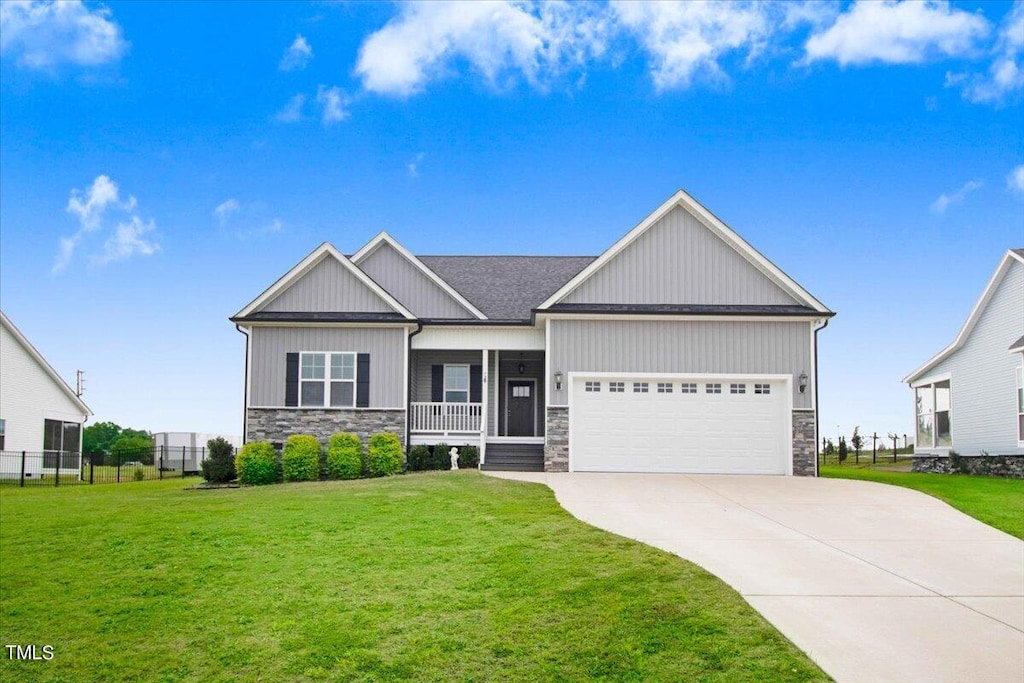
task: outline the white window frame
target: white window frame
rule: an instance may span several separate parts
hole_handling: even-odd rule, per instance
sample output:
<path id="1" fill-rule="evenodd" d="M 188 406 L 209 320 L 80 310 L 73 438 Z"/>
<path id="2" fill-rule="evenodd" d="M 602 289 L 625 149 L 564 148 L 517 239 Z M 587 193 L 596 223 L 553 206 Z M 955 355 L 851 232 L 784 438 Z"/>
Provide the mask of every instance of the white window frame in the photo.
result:
<path id="1" fill-rule="evenodd" d="M 354 408 L 356 404 L 356 395 L 358 372 L 358 357 L 356 352 L 348 351 L 311 351 L 299 353 L 299 384 L 298 399 L 299 407 L 312 408 Z M 315 378 L 303 378 L 302 373 L 304 357 L 319 355 L 324 357 L 324 377 L 319 379 Z M 335 356 L 350 356 L 352 360 L 352 379 L 331 378 L 332 361 Z M 331 406 L 331 389 L 333 384 L 352 384 L 352 405 Z M 309 404 L 303 402 L 303 385 L 312 383 L 320 383 L 323 387 L 323 402 L 319 404 Z"/>
<path id="2" fill-rule="evenodd" d="M 1024 355 L 1022 355 L 1022 365 L 1015 369 L 1016 388 L 1015 401 L 1017 408 L 1017 421 L 1018 447 L 1024 447 L 1024 399 L 1022 399 L 1022 392 L 1024 392 Z"/>
<path id="3" fill-rule="evenodd" d="M 443 387 L 442 398 L 444 403 L 456 403 L 460 404 L 465 403 L 470 403 L 471 385 L 471 379 L 470 364 L 459 363 L 453 364 L 445 364 L 443 372 Z M 453 386 L 449 387 L 449 369 L 465 368 L 465 388 Z M 453 401 L 448 398 L 449 392 L 460 393 L 464 392 L 466 397 L 464 401 L 457 400 Z"/>
<path id="4" fill-rule="evenodd" d="M 936 452 L 940 451 L 944 452 L 952 450 L 955 445 L 952 431 L 954 398 L 953 397 L 951 373 L 944 373 L 926 377 L 910 385 L 914 393 L 914 431 L 915 449 Z M 929 390 L 931 395 L 932 438 L 931 443 L 926 445 L 919 442 L 919 418 L 926 413 L 918 413 L 917 398 L 917 392 L 923 389 Z M 938 427 L 936 418 L 937 412 L 947 412 L 950 427 L 949 444 L 945 445 L 938 445 Z M 945 411 L 938 411 L 936 400 L 936 384 L 945 382 L 949 382 L 949 408 Z"/>

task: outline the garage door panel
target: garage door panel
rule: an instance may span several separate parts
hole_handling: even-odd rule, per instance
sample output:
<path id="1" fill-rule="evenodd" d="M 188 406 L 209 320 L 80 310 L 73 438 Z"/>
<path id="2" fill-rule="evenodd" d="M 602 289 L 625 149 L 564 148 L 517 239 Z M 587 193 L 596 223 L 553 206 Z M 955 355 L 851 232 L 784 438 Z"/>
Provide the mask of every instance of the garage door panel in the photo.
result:
<path id="1" fill-rule="evenodd" d="M 754 393 L 754 379 L 743 381 L 711 378 L 696 381 L 691 378 L 638 378 L 625 376 L 620 378 L 574 378 L 571 389 L 572 401 L 570 412 L 571 441 L 570 446 L 573 469 L 581 471 L 750 473 L 781 474 L 786 472 L 788 421 L 786 398 L 787 383 L 777 380 L 758 379 L 757 384 L 768 384 L 770 393 Z M 697 393 L 680 392 L 680 381 L 697 383 Z M 624 382 L 625 392 L 609 392 L 609 382 Z M 672 383 L 672 393 L 658 393 L 658 381 Z M 730 383 L 745 383 L 745 393 L 730 393 Z M 632 391 L 634 382 L 647 382 L 648 391 L 644 393 Z M 600 383 L 600 392 L 585 391 L 585 381 Z M 706 384 L 721 383 L 721 393 L 706 393 Z"/>

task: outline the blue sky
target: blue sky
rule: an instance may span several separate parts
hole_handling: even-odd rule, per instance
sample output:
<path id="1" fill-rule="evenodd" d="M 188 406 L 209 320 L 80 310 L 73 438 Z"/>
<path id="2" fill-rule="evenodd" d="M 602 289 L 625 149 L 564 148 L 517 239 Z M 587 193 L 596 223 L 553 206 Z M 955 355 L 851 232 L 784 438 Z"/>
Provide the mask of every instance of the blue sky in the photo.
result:
<path id="1" fill-rule="evenodd" d="M 406 5 L 390 3 L 3 3 L 0 10 L 0 306 L 65 377 L 87 371 L 86 400 L 100 419 L 149 430 L 241 432 L 244 339 L 227 319 L 323 240 L 351 253 L 383 228 L 416 253 L 598 254 L 682 186 L 838 314 L 820 337 L 821 429 L 912 432 L 911 396 L 898 380 L 951 341 L 1007 247 L 1024 246 L 1024 3 L 499 3 Z"/>

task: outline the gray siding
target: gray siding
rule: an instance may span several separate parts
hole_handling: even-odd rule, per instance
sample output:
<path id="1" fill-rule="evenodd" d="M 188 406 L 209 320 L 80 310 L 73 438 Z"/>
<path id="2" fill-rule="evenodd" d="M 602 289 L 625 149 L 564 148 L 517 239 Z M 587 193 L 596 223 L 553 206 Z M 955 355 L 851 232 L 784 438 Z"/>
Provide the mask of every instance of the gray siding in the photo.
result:
<path id="1" fill-rule="evenodd" d="M 926 377 L 948 372 L 951 376 L 951 426 L 952 448 L 962 455 L 979 455 L 983 450 L 993 455 L 1024 454 L 1024 449 L 1017 446 L 1017 417 L 1015 368 L 1022 366 L 1021 354 L 1007 352 L 1010 345 L 1024 334 L 1024 265 L 1014 261 L 985 308 L 963 346 L 926 373 Z"/>
<path id="2" fill-rule="evenodd" d="M 332 257 L 328 256 L 275 298 L 259 310 L 279 312 L 394 312 L 392 308 L 381 298 Z"/>
<path id="3" fill-rule="evenodd" d="M 478 350 L 413 350 L 414 362 L 413 366 L 414 376 L 413 384 L 416 390 L 411 400 L 417 402 L 430 402 L 432 385 L 431 366 L 437 364 L 459 364 L 482 365 L 482 352 Z"/>
<path id="4" fill-rule="evenodd" d="M 255 327 L 251 331 L 252 368 L 250 368 L 251 406 L 262 407 L 280 407 L 285 405 L 285 366 L 287 353 L 307 351 L 348 351 L 370 354 L 370 408 L 403 408 L 405 329 L 400 328 Z"/>
<path id="5" fill-rule="evenodd" d="M 422 318 L 435 318 L 476 319 L 473 315 L 441 288 L 387 243 L 383 243 L 371 254 L 359 263 L 359 267 L 414 314 Z"/>
<path id="6" fill-rule="evenodd" d="M 536 435 L 541 437 L 544 433 L 545 420 L 545 409 L 544 354 L 540 352 L 521 352 L 509 351 L 501 353 L 500 360 L 500 370 L 498 374 L 499 384 L 497 388 L 499 392 L 499 416 L 500 422 L 498 435 L 505 435 L 505 404 L 507 397 L 505 386 L 505 379 L 536 379 L 537 406 L 536 417 Z M 523 375 L 518 374 L 518 367 L 521 357 L 523 363 L 526 367 Z"/>
<path id="7" fill-rule="evenodd" d="M 798 303 L 685 209 L 677 207 L 667 214 L 580 286 L 563 299 L 563 303 L 708 304 L 793 304 Z"/>
<path id="8" fill-rule="evenodd" d="M 803 371 L 810 377 L 813 373 L 813 354 L 811 322 L 660 321 L 576 321 L 550 320 L 550 370 L 564 372 L 562 392 L 551 391 L 551 405 L 567 405 L 568 373 L 580 371 L 599 372 L 744 373 L 788 374 L 793 376 L 793 409 L 812 409 L 813 385 L 803 394 L 799 393 L 796 380 Z"/>

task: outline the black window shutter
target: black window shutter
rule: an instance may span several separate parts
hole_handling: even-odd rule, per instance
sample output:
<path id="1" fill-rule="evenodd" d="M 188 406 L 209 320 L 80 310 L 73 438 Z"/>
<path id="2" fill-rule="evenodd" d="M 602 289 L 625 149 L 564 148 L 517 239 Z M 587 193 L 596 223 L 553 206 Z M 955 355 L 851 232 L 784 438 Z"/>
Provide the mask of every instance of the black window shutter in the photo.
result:
<path id="1" fill-rule="evenodd" d="M 299 390 L 299 353 L 286 353 L 286 360 L 285 395 L 285 406 L 298 406 Z"/>
<path id="2" fill-rule="evenodd" d="M 478 403 L 482 401 L 482 365 L 470 365 L 469 371 L 470 389 L 470 395 L 469 400 L 474 403 Z"/>
<path id="3" fill-rule="evenodd" d="M 356 407 L 369 407 L 370 373 L 370 354 L 359 353 L 357 357 Z"/>
<path id="4" fill-rule="evenodd" d="M 442 402 L 444 399 L 444 366 L 440 364 L 431 365 L 431 402 Z"/>

